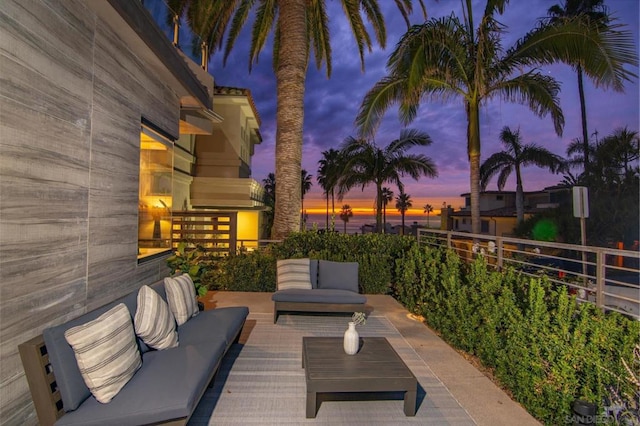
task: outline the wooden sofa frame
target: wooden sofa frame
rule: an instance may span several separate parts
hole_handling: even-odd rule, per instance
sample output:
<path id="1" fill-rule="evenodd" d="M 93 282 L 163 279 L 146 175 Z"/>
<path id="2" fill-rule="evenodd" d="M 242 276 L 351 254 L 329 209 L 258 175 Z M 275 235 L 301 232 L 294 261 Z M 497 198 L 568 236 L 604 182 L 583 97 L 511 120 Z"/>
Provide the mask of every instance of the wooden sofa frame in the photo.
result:
<path id="1" fill-rule="evenodd" d="M 301 302 L 280 302 L 274 301 L 274 325 L 277 321 L 278 317 L 281 312 L 312 312 L 335 313 L 364 312 L 365 310 L 365 303 L 357 304 L 337 304 L 323 303 Z"/>
<path id="2" fill-rule="evenodd" d="M 40 425 L 45 426 L 53 425 L 57 420 L 65 414 L 60 392 L 57 386 L 56 379 L 49 358 L 43 336 L 42 333 L 18 346 L 19 352 Z M 172 419 L 158 424 L 169 426 L 187 425 L 188 418 Z M 216 373 L 222 361 L 221 357 L 214 369 L 210 372 L 209 381 L 209 387 L 213 386 Z M 244 326 L 244 323 L 235 337 L 226 347 L 223 357 L 232 345 L 238 343 Z M 203 389 L 197 400 L 201 399 L 206 389 Z"/>

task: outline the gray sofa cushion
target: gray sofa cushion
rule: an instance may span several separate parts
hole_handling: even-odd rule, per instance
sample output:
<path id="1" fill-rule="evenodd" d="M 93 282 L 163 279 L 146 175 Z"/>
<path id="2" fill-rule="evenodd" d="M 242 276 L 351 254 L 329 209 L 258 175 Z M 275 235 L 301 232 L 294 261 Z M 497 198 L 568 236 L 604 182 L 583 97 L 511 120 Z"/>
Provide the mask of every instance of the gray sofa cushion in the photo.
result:
<path id="1" fill-rule="evenodd" d="M 347 290 L 325 289 L 319 289 L 310 290 L 292 289 L 277 291 L 272 296 L 272 300 L 276 302 L 316 303 L 347 304 L 362 304 L 366 303 L 366 296 Z"/>
<path id="2" fill-rule="evenodd" d="M 168 419 L 187 418 L 193 411 L 198 402 L 200 394 L 207 385 L 210 375 L 215 369 L 223 354 L 226 347 L 223 339 L 211 339 L 195 345 L 189 345 L 158 351 L 149 351 L 143 355 L 143 366 L 109 404 L 101 404 L 93 398 L 87 399 L 78 410 L 66 414 L 57 421 L 55 425 L 72 425 L 83 426 L 116 424 L 120 426 L 159 423 Z"/>
<path id="3" fill-rule="evenodd" d="M 235 337 L 242 327 L 249 312 L 248 308 L 243 306 L 235 307 L 218 308 L 201 312 L 198 316 L 192 318 L 183 325 L 178 327 L 178 332 L 180 345 L 196 345 L 203 341 L 207 341 L 216 338 L 221 338 L 226 345 L 230 345 Z"/>
<path id="4" fill-rule="evenodd" d="M 313 289 L 317 288 L 318 282 L 318 262 L 320 262 L 316 259 L 310 259 L 310 278 L 312 286 L 312 290 Z"/>
<path id="5" fill-rule="evenodd" d="M 318 289 L 325 289 L 346 290 L 358 293 L 358 262 L 336 262 L 324 260 L 319 260 L 318 285 Z"/>
<path id="6" fill-rule="evenodd" d="M 90 392 L 81 375 L 72 349 L 64 337 L 64 332 L 71 327 L 83 324 L 96 318 L 119 303 L 124 303 L 133 317 L 137 308 L 137 290 L 120 299 L 60 325 L 43 330 L 43 335 L 49 356 L 60 391 L 65 411 L 75 410 L 84 400 L 90 396 Z M 150 286 L 166 301 L 166 295 L 163 283 L 159 282 Z M 141 353 L 149 351 L 149 347 L 140 339 L 136 339 Z"/>
<path id="7" fill-rule="evenodd" d="M 119 303 L 124 303 L 133 317 L 137 307 L 137 292 L 133 292 L 123 298 L 60 325 L 43 330 L 43 335 L 50 361 L 59 386 L 65 411 L 75 410 L 84 400 L 88 398 L 91 394 L 82 377 L 72 348 L 66 340 L 64 334 L 67 329 L 83 324 L 95 319 Z"/>

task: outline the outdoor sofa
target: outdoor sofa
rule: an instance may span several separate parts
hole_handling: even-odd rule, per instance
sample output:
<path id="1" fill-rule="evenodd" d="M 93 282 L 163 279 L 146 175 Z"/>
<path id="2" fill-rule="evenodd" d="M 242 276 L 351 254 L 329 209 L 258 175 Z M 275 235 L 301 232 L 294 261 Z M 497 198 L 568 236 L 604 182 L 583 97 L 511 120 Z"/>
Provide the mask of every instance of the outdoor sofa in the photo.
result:
<path id="1" fill-rule="evenodd" d="M 192 281 L 183 275 L 147 286 L 105 306 L 64 323 L 44 330 L 42 334 L 18 346 L 36 410 L 41 425 L 132 425 L 155 424 L 183 425 L 187 423 L 208 385 L 212 385 L 213 377 L 230 346 L 237 341 L 249 311 L 245 306 L 212 309 L 200 312 L 195 299 L 195 291 L 186 295 L 175 290 L 175 286 L 166 289 L 167 280 L 183 283 L 182 291 L 187 280 L 193 288 Z M 109 402 L 99 402 L 99 392 L 111 386 L 111 382 L 92 381 L 93 386 L 90 390 L 79 368 L 79 362 L 83 361 L 84 373 L 104 365 L 88 365 L 85 348 L 98 346 L 93 342 L 83 347 L 70 345 L 65 336 L 71 339 L 98 324 L 108 327 L 113 323 L 126 322 L 128 316 L 136 334 L 130 336 L 136 347 L 133 351 L 137 369 Z M 146 326 L 158 329 L 163 324 L 169 328 L 159 333 L 138 327 L 143 321 L 148 320 Z M 131 333 L 130 325 L 108 335 L 113 336 L 122 332 Z M 138 334 L 138 330 L 150 344 L 165 349 L 152 349 Z M 181 303 L 183 310 L 175 314 L 173 306 Z M 108 334 L 100 332 L 100 340 Z M 139 353 L 139 362 L 135 357 L 136 349 Z M 171 301 L 166 297 L 171 289 Z M 125 351 L 117 350 L 122 358 Z M 171 314 L 167 317 L 167 307 Z M 102 359 L 113 356 L 105 355 Z"/>
<path id="2" fill-rule="evenodd" d="M 293 259 L 279 260 L 277 264 L 277 291 L 271 296 L 274 303 L 274 323 L 276 323 L 281 312 L 365 312 L 366 296 L 359 294 L 358 279 L 358 262 L 338 262 L 304 258 L 306 259 Z"/>

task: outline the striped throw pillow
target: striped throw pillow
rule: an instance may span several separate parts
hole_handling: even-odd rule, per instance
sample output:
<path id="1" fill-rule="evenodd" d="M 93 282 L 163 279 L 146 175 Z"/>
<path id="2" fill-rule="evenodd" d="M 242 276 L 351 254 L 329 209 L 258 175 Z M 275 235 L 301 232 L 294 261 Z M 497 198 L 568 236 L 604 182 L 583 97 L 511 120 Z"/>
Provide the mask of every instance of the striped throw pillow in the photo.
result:
<path id="1" fill-rule="evenodd" d="M 183 274 L 176 277 L 166 277 L 164 280 L 166 294 L 170 309 L 174 316 L 178 326 L 184 324 L 192 317 L 196 316 L 199 312 L 195 291 L 195 286 L 192 280 L 188 274 Z"/>
<path id="2" fill-rule="evenodd" d="M 294 289 L 311 289 L 312 287 L 310 276 L 310 259 L 307 258 L 303 259 L 295 259 L 277 260 L 277 290 Z"/>
<path id="3" fill-rule="evenodd" d="M 159 294 L 147 285 L 143 285 L 138 291 L 137 302 L 137 309 L 134 318 L 134 325 L 136 334 L 150 347 L 158 350 L 171 348 L 178 346 L 178 335 L 176 331 L 176 325 L 174 317 L 165 301 L 161 298 Z"/>
<path id="4" fill-rule="evenodd" d="M 139 352 L 129 311 L 124 304 L 120 303 L 97 318 L 82 325 L 70 328 L 64 334 L 67 341 L 73 348 L 78 366 L 82 376 L 87 386 L 99 403 L 108 403 L 133 376 L 141 365 L 141 357 Z"/>

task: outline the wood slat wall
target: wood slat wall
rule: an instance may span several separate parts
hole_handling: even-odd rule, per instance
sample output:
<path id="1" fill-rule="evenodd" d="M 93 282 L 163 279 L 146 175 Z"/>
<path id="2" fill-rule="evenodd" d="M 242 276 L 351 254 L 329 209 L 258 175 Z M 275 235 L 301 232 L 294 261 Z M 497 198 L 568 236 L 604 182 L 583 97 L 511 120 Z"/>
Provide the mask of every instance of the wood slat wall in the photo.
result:
<path id="1" fill-rule="evenodd" d="M 45 327 L 63 322 L 165 276 L 167 272 L 164 259 L 137 264 L 139 136 L 142 115 L 170 134 L 178 134 L 180 99 L 166 81 L 161 81 L 145 58 L 151 55 L 138 55 L 121 36 L 120 29 L 102 20 L 84 0 L 3 0 L 0 10 L 0 300 L 0 424 L 37 424 L 35 414 L 17 350 L 17 345 L 41 333 Z"/>

